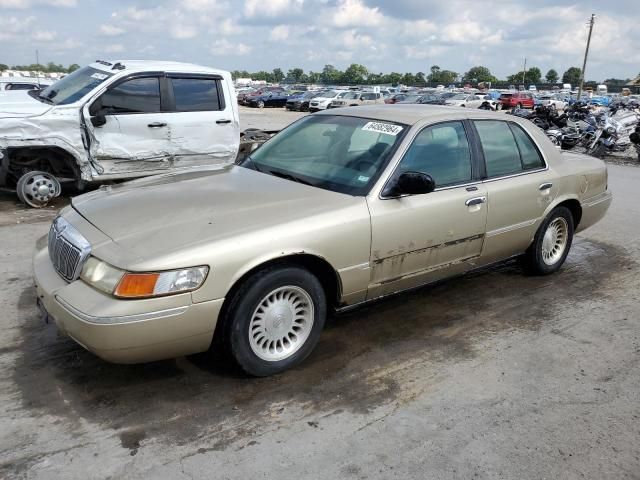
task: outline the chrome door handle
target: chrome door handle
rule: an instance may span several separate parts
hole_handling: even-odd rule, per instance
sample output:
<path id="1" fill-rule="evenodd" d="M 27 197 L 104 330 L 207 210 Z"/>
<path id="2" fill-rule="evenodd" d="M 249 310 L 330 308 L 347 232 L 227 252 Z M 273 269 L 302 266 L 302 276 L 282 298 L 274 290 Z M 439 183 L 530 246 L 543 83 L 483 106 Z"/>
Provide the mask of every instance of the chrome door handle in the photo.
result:
<path id="1" fill-rule="evenodd" d="M 549 182 L 545 183 L 544 183 L 539 186 L 539 190 L 542 191 L 549 189 L 553 186 L 553 184 Z"/>
<path id="2" fill-rule="evenodd" d="M 476 197 L 466 200 L 465 205 L 468 206 L 472 206 L 482 204 L 486 202 L 486 197 L 484 196 L 480 196 L 482 197 Z"/>

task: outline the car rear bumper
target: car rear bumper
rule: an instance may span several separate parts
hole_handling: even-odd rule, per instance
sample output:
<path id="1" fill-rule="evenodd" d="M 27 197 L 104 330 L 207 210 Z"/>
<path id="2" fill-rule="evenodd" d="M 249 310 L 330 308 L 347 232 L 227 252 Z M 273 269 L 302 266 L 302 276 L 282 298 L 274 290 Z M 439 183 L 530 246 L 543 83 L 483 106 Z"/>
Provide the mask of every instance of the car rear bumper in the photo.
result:
<path id="1" fill-rule="evenodd" d="M 190 294 L 140 300 L 120 300 L 98 291 L 80 280 L 68 283 L 59 276 L 49 259 L 48 251 L 46 246 L 34 254 L 33 263 L 38 302 L 49 318 L 53 319 L 60 330 L 88 350 L 105 360 L 116 363 L 139 363 L 176 357 L 206 351 L 210 346 L 223 299 L 193 304 Z"/>

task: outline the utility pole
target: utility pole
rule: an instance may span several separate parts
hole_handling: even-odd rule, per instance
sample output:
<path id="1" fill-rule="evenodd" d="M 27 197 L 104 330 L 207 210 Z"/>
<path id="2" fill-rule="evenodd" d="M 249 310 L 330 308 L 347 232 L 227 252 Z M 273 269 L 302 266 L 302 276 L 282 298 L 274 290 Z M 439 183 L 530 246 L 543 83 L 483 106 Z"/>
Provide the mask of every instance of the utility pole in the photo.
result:
<path id="1" fill-rule="evenodd" d="M 524 60 L 523 71 L 522 80 L 522 84 L 525 85 L 526 70 L 526 66 L 527 60 L 525 56 Z M 526 85 L 525 88 L 526 90 Z"/>
<path id="2" fill-rule="evenodd" d="M 595 21 L 595 14 L 592 14 L 590 20 L 588 24 L 589 26 L 589 31 L 588 36 L 584 58 L 580 77 L 580 81 L 577 99 L 579 101 L 581 97 L 582 93 L 585 76 L 585 72 L 587 60 L 590 44 L 593 28 Z"/>
<path id="3" fill-rule="evenodd" d="M 37 49 L 36 50 L 36 64 L 39 69 L 40 64 L 39 63 L 39 53 Z M 39 70 L 36 74 L 38 85 L 39 88 L 40 86 L 40 74 Z"/>

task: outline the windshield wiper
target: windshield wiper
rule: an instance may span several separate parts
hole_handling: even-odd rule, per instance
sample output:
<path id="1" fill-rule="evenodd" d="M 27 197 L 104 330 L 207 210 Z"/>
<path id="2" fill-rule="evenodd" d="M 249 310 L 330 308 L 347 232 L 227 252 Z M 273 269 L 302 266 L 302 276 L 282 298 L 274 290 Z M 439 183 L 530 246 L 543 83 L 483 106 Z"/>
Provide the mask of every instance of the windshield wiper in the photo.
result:
<path id="1" fill-rule="evenodd" d="M 300 183 L 307 185 L 313 186 L 313 184 L 299 177 L 297 177 L 291 174 L 282 172 L 275 170 L 269 170 L 269 173 L 275 176 L 285 179 L 291 180 L 295 182 Z"/>

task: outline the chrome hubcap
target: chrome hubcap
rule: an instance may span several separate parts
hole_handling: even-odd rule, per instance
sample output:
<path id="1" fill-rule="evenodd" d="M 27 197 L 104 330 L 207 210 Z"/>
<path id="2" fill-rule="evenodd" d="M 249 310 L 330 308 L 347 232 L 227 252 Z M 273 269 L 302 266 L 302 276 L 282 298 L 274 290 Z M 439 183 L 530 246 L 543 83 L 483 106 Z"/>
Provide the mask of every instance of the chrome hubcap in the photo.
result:
<path id="1" fill-rule="evenodd" d="M 52 175 L 47 172 L 30 172 L 21 177 L 17 186 L 19 198 L 30 206 L 37 207 L 41 207 L 45 205 L 54 198 L 60 195 L 61 191 L 61 187 L 59 181 Z"/>
<path id="2" fill-rule="evenodd" d="M 562 217 L 558 217 L 551 222 L 547 228 L 544 235 L 542 245 L 542 258 L 545 264 L 551 266 L 558 262 L 562 257 L 566 248 L 568 240 L 568 225 L 566 220 Z"/>
<path id="3" fill-rule="evenodd" d="M 249 327 L 249 340 L 252 351 L 261 359 L 267 361 L 279 361 L 288 358 L 301 348 L 307 339 L 312 329 L 314 320 L 314 309 L 313 302 L 309 294 L 301 288 L 294 286 L 284 286 L 273 291 L 264 297 L 252 315 Z"/>

